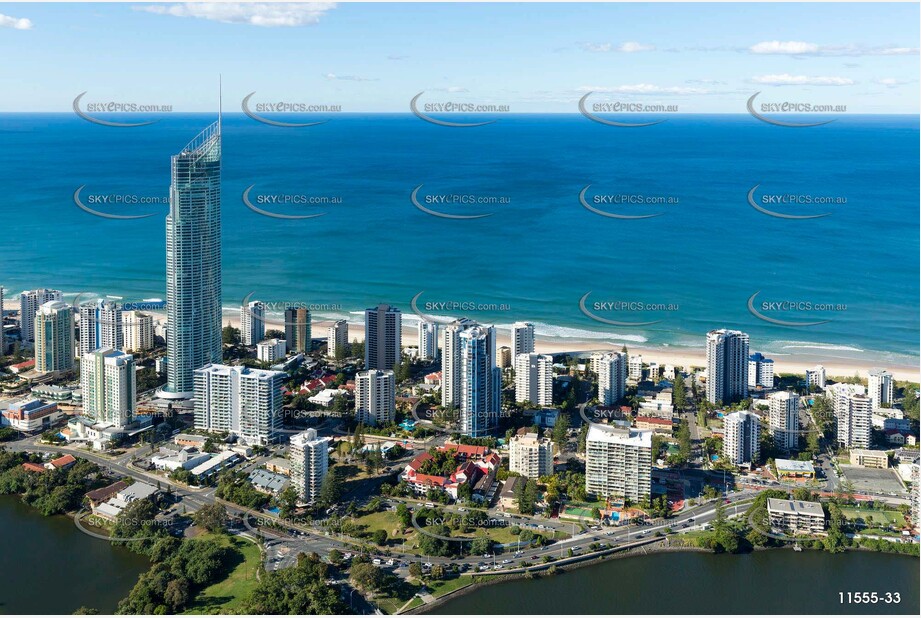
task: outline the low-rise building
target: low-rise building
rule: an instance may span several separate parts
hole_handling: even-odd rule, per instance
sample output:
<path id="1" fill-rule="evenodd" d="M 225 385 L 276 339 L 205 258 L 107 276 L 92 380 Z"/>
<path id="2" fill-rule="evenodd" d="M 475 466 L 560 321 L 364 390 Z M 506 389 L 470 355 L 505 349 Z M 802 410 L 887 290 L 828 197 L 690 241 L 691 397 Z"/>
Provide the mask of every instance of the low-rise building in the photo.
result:
<path id="1" fill-rule="evenodd" d="M 775 459 L 775 464 L 779 478 L 811 479 L 815 479 L 815 470 L 812 462 L 806 461 L 783 459 Z"/>
<path id="2" fill-rule="evenodd" d="M 47 403 L 34 398 L 28 400 L 14 403 L 0 413 L 0 426 L 9 426 L 19 431 L 26 432 L 34 432 L 45 431 L 58 422 L 62 414 L 58 408 L 57 403 Z"/>
<path id="3" fill-rule="evenodd" d="M 287 476 L 290 476 L 291 472 L 291 463 L 288 459 L 280 457 L 276 457 L 265 462 L 265 468 L 270 472 Z"/>
<path id="4" fill-rule="evenodd" d="M 499 496 L 498 504 L 501 509 L 506 510 L 517 508 L 517 494 L 519 486 L 527 481 L 524 477 L 510 476 L 504 483 Z"/>
<path id="5" fill-rule="evenodd" d="M 825 532 L 825 515 L 821 504 L 817 502 L 798 501 L 769 498 L 767 502 L 767 507 L 771 530 L 775 533 L 780 534 L 790 533 L 795 534 L 815 534 Z"/>
<path id="6" fill-rule="evenodd" d="M 211 457 L 190 470 L 191 474 L 198 479 L 205 479 L 209 478 L 215 474 L 236 464 L 242 459 L 240 455 L 230 450 L 226 450 Z"/>
<path id="7" fill-rule="evenodd" d="M 669 418 L 663 418 L 652 416 L 637 416 L 635 420 L 637 429 L 644 430 L 651 430 L 655 433 L 663 435 L 671 436 L 673 432 L 673 421 Z"/>
<path id="8" fill-rule="evenodd" d="M 261 492 L 273 495 L 277 495 L 290 484 L 290 480 L 285 476 L 267 471 L 263 469 L 257 469 L 249 474 L 249 480 L 255 489 Z"/>
<path id="9" fill-rule="evenodd" d="M 851 466 L 852 465 L 868 468 L 881 469 L 886 469 L 889 467 L 888 460 L 888 454 L 884 451 L 865 449 L 851 449 L 849 452 Z"/>

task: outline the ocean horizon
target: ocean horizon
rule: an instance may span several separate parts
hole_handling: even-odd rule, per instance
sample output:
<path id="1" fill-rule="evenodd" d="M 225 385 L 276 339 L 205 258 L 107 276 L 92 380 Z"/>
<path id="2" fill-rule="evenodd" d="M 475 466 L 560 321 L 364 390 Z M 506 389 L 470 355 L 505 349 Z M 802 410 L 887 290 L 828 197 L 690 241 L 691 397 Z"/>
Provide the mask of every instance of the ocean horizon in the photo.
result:
<path id="1" fill-rule="evenodd" d="M 751 349 L 771 355 L 807 355 L 905 366 L 918 364 L 918 116 L 840 114 L 832 124 L 807 128 L 774 127 L 745 114 L 661 114 L 662 124 L 640 128 L 608 127 L 574 114 L 483 114 L 496 123 L 470 128 L 438 127 L 406 113 L 314 114 L 328 123 L 299 129 L 268 126 L 238 113 L 223 114 L 223 303 L 232 310 L 248 297 L 280 305 L 296 302 L 314 304 L 316 319 L 356 319 L 363 308 L 384 302 L 396 305 L 411 323 L 413 298 L 422 313 L 440 317 L 465 316 L 506 329 L 514 321 L 531 321 L 542 338 L 666 349 L 702 349 L 707 330 L 732 327 L 751 334 Z M 0 282 L 11 296 L 26 288 L 52 287 L 74 296 L 165 297 L 165 220 L 169 182 L 169 159 L 215 118 L 215 114 L 151 114 L 157 124 L 122 129 L 95 125 L 69 113 L 1 113 L 0 184 L 5 190 L 0 215 L 16 224 L 1 261 Z M 85 207 L 108 214 L 146 218 L 115 220 L 92 215 L 75 203 L 75 195 Z M 800 220 L 768 215 L 754 206 L 782 215 L 827 215 Z M 283 219 L 256 212 L 252 206 L 278 216 L 321 215 L 304 219 Z M 305 116 L 271 117 L 299 123 Z"/>

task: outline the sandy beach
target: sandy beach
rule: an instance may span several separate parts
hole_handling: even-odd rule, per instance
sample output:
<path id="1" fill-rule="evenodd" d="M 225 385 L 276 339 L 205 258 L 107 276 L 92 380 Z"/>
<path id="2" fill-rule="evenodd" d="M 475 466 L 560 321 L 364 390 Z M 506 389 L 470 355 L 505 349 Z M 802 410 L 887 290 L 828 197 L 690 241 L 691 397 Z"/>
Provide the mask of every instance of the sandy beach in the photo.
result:
<path id="1" fill-rule="evenodd" d="M 774 356 L 775 373 L 790 373 L 801 374 L 819 364 L 825 366 L 828 377 L 851 377 L 857 374 L 865 378 L 870 369 L 881 364 L 867 361 L 823 357 L 815 354 L 807 355 L 796 355 Z M 629 354 L 642 354 L 645 363 L 656 362 L 660 365 L 674 365 L 687 368 L 705 366 L 705 352 L 702 335 L 700 349 L 682 348 L 665 349 L 645 347 L 635 344 L 628 344 Z M 546 339 L 537 335 L 535 341 L 535 351 L 545 354 L 588 354 L 592 352 L 620 350 L 620 346 L 614 347 L 604 345 L 596 341 L 587 341 L 575 339 Z M 884 364 L 883 367 L 891 372 L 895 379 L 921 383 L 921 369 L 917 366 Z M 334 323 L 330 320 L 313 320 L 312 325 L 312 338 L 324 338 L 328 327 Z M 221 323 L 239 328 L 240 320 L 238 311 L 225 308 Z M 402 330 L 404 346 L 416 345 L 417 333 L 415 326 L 404 325 Z M 349 322 L 349 340 L 364 341 L 364 329 L 362 324 Z M 267 321 L 266 329 L 283 330 L 283 319 L 270 317 Z M 500 331 L 497 338 L 498 345 L 510 345 L 509 336 Z M 9 310 L 18 310 L 18 303 L 5 298 L 4 307 Z M 165 321 L 167 315 L 163 312 L 147 311 L 158 321 Z"/>
<path id="2" fill-rule="evenodd" d="M 879 365 L 855 360 L 829 359 L 816 355 L 791 355 L 780 358 L 774 357 L 775 373 L 791 373 L 805 375 L 805 371 L 819 364 L 824 366 L 828 377 L 851 377 L 858 374 L 865 379 L 869 370 Z M 672 365 L 684 367 L 704 367 L 706 363 L 706 353 L 703 347 L 699 349 L 678 348 L 672 349 L 650 348 L 632 344 L 627 346 L 630 354 L 642 354 L 645 363 L 655 362 L 661 365 Z M 538 334 L 535 339 L 535 351 L 544 354 L 588 354 L 592 352 L 618 351 L 622 348 L 600 345 L 598 341 L 582 341 L 575 339 L 541 339 Z M 885 365 L 895 379 L 916 382 L 921 381 L 921 369 L 917 366 Z M 330 320 L 316 320 L 311 322 L 313 338 L 324 338 L 328 327 L 334 323 Z M 404 325 L 402 333 L 404 347 L 415 345 L 417 340 L 417 328 Z M 364 341 L 364 325 L 349 322 L 349 341 Z M 225 310 L 223 324 L 240 328 L 239 316 Z M 265 328 L 283 330 L 283 322 L 280 318 L 273 321 L 270 317 Z M 500 332 L 496 338 L 499 346 L 510 346 L 509 336 Z"/>

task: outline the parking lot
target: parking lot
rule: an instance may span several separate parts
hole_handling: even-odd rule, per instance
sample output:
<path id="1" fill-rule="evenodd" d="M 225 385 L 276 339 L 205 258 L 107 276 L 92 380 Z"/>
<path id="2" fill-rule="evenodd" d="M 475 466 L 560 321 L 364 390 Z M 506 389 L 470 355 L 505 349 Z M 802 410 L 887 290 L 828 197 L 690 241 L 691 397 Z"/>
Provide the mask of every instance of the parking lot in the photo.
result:
<path id="1" fill-rule="evenodd" d="M 892 495 L 905 495 L 905 490 L 893 469 L 872 469 L 855 466 L 841 465 L 840 468 L 846 479 L 851 482 L 856 493 L 874 493 Z"/>

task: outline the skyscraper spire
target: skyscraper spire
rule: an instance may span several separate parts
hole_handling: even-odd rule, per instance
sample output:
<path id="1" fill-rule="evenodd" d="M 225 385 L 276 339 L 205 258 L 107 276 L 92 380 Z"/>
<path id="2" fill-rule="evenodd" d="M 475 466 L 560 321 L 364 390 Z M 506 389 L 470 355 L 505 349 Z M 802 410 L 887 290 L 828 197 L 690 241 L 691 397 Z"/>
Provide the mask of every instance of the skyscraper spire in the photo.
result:
<path id="1" fill-rule="evenodd" d="M 218 133 L 220 134 L 221 125 L 222 121 L 222 76 L 223 75 L 219 74 L 219 106 L 218 129 Z"/>

